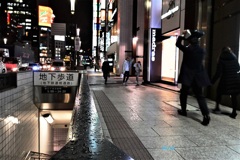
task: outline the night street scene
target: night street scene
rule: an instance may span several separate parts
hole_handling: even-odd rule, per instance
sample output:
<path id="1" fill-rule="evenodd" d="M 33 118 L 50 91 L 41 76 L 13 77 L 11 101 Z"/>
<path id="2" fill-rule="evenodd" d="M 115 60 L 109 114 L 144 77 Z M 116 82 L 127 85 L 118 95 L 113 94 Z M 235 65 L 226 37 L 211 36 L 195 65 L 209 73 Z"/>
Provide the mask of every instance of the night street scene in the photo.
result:
<path id="1" fill-rule="evenodd" d="M 157 160 L 240 160 L 240 28 L 240 0 L 234 0 L 1 0 L 0 6 L 0 160 Z"/>

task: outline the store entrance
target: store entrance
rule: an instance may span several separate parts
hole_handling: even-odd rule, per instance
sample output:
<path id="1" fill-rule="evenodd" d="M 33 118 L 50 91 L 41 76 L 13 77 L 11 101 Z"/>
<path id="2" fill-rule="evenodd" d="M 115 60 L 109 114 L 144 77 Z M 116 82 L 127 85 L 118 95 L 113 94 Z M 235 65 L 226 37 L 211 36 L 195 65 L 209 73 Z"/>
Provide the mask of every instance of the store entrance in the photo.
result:
<path id="1" fill-rule="evenodd" d="M 169 38 L 162 41 L 162 50 L 161 67 L 161 80 L 164 81 L 169 82 L 175 84 L 177 83 L 178 69 L 178 50 L 176 46 L 175 45 L 177 37 L 175 36 L 170 36 Z"/>

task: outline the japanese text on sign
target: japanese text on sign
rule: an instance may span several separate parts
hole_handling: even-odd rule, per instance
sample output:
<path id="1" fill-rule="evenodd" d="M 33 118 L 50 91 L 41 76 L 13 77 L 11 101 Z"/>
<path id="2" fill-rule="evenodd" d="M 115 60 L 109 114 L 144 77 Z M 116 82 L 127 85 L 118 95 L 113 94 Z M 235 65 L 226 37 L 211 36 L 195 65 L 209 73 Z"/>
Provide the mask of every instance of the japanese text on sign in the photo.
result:
<path id="1" fill-rule="evenodd" d="M 34 85 L 37 86 L 78 86 L 78 73 L 76 72 L 34 72 Z"/>
<path id="2" fill-rule="evenodd" d="M 54 93 L 55 94 L 56 93 L 60 94 L 71 93 L 71 88 L 69 87 L 65 88 L 67 87 L 57 87 L 59 86 L 55 87 L 57 86 L 53 87 L 48 87 L 44 86 L 43 88 L 42 86 L 42 93 L 51 93 L 49 94 Z"/>

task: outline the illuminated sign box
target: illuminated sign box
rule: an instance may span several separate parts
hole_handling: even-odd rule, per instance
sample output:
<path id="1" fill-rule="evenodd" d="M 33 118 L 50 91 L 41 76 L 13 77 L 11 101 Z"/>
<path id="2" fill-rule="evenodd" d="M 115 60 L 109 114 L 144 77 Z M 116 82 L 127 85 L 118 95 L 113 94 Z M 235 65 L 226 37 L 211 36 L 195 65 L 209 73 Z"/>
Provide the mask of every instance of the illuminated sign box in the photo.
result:
<path id="1" fill-rule="evenodd" d="M 162 6 L 162 0 L 151 0 L 152 5 L 151 6 L 151 11 L 150 26 L 152 28 L 161 28 L 161 22 Z"/>
<path id="2" fill-rule="evenodd" d="M 38 9 L 38 25 L 41 26 L 51 27 L 52 22 L 53 22 L 54 15 L 53 14 L 53 10 L 49 7 L 43 6 L 39 6 Z"/>

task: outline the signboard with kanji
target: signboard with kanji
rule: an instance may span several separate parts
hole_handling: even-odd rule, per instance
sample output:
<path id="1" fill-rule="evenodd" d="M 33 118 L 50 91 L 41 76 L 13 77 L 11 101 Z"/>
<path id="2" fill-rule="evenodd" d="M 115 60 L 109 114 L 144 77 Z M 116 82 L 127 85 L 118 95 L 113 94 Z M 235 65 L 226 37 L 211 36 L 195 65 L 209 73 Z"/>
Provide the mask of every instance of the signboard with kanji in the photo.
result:
<path id="1" fill-rule="evenodd" d="M 79 80 L 79 73 L 77 72 L 34 72 L 34 86 L 78 86 Z"/>
<path id="2" fill-rule="evenodd" d="M 42 92 L 42 93 L 51 94 L 62 94 L 71 93 L 71 87 L 64 87 L 52 86 L 54 87 L 50 86 L 45 86 L 41 88 Z"/>

